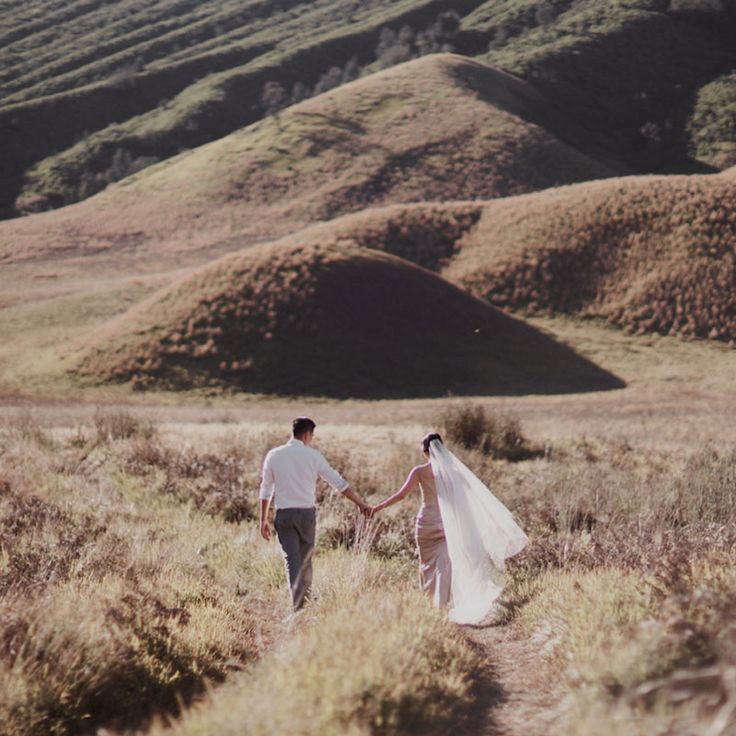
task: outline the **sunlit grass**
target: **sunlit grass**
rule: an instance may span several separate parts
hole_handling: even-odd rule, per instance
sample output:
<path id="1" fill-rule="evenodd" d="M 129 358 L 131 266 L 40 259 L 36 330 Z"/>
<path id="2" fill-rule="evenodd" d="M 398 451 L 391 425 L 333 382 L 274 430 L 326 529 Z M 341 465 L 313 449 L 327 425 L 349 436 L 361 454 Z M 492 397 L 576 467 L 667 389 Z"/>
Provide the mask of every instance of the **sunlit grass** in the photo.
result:
<path id="1" fill-rule="evenodd" d="M 321 558 L 315 589 L 317 600 L 297 622 L 297 632 L 242 677 L 212 695 L 211 700 L 189 712 L 174 729 L 174 733 L 265 734 L 292 731 L 307 734 L 421 733 L 440 726 L 469 696 L 469 673 L 476 661 L 466 642 L 400 574 L 362 555 L 341 552 Z"/>
<path id="2" fill-rule="evenodd" d="M 449 624 L 418 591 L 411 525 L 419 499 L 410 499 L 368 525 L 345 500 L 320 490 L 320 530 L 312 601 L 298 617 L 291 617 L 279 544 L 262 540 L 254 523 L 225 521 L 238 494 L 249 497 L 238 507 L 253 508 L 261 452 L 280 439 L 265 425 L 158 425 L 118 410 L 98 413 L 81 426 L 49 429 L 29 416 L 7 423 L 0 434 L 0 570 L 2 637 L 11 644 L 0 655 L 0 713 L 16 734 L 74 733 L 84 725 L 147 729 L 152 715 L 182 734 L 296 732 L 320 734 L 422 733 L 444 724 L 469 705 L 479 661 L 462 630 Z M 656 451 L 598 439 L 555 445 L 544 459 L 511 463 L 495 461 L 481 449 L 454 448 L 517 516 L 531 537 L 531 547 L 511 562 L 495 629 L 534 649 L 534 661 L 518 663 L 547 678 L 559 705 L 551 733 L 585 735 L 595 719 L 604 719 L 611 734 L 667 731 L 682 723 L 693 733 L 719 716 L 702 687 L 730 695 L 728 672 L 736 663 L 732 633 L 736 583 L 733 574 L 733 455 L 721 449 Z M 322 450 L 371 502 L 389 495 L 416 459 L 416 443 L 401 439 L 387 458 L 379 425 L 323 426 Z M 227 468 L 242 474 L 242 486 L 228 486 Z M 235 451 L 244 465 L 232 464 Z"/>

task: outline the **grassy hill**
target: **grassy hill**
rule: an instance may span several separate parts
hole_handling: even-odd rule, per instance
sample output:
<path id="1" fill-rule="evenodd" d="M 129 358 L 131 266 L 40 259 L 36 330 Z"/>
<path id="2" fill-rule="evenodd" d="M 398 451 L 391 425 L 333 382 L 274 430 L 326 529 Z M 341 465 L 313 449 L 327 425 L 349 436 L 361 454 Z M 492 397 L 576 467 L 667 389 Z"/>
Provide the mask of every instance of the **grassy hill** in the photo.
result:
<path id="1" fill-rule="evenodd" d="M 398 206 L 360 213 L 319 227 L 322 242 L 350 239 L 364 247 L 388 251 L 439 271 L 445 278 L 496 306 L 530 315 L 548 314 L 599 317 L 633 332 L 668 334 L 736 342 L 736 166 L 718 175 L 622 177 L 555 188 L 541 192 L 491 201 Z"/>
<path id="2" fill-rule="evenodd" d="M 307 225 L 371 205 L 428 200 L 491 198 L 610 175 L 614 171 L 571 148 L 541 126 L 560 127 L 560 119 L 533 87 L 512 76 L 460 56 L 446 54 L 424 57 L 356 81 L 290 107 L 231 135 L 146 169 L 87 201 L 56 211 L 0 223 L 0 260 L 6 265 L 47 258 L 55 273 L 76 266 L 88 274 L 95 259 L 108 258 L 107 273 L 176 267 L 261 240 L 270 240 Z"/>
<path id="3" fill-rule="evenodd" d="M 448 392 L 510 394 L 575 392 L 623 386 L 620 381 L 546 335 L 464 293 L 437 276 L 396 257 L 348 243 L 322 245 L 319 232 L 229 255 L 155 295 L 93 335 L 80 370 L 97 381 L 130 381 L 135 388 L 186 389 L 201 386 L 231 387 L 249 392 L 371 398 L 444 395 Z"/>
<path id="4" fill-rule="evenodd" d="M 264 116 L 262 96 L 266 82 L 278 82 L 291 93 L 295 84 L 313 89 L 334 66 L 344 67 L 352 59 L 372 61 L 381 29 L 388 24 L 430 26 L 441 12 L 455 7 L 462 13 L 478 4 L 477 0 L 385 0 L 249 1 L 122 0 L 106 3 L 77 0 L 62 5 L 51 0 L 0 7 L 0 64 L 6 72 L 0 90 L 8 97 L 0 107 L 0 130 L 8 144 L 0 164 L 0 210 L 7 216 L 13 212 L 13 199 L 23 192 L 43 195 L 53 207 L 85 197 L 94 189 L 94 177 L 102 172 L 118 178 L 126 172 L 111 171 L 116 154 L 144 163 L 148 157 L 164 158 L 220 137 Z M 76 147 L 72 159 L 83 157 L 81 164 L 64 174 L 66 187 L 62 195 L 43 178 L 47 168 L 63 168 L 70 158 L 57 155 Z M 50 157 L 45 166 L 30 175 L 28 187 L 23 183 L 33 166 Z"/>
<path id="5" fill-rule="evenodd" d="M 523 310 L 600 316 L 631 331 L 694 336 L 731 341 L 736 340 L 736 187 L 731 175 L 710 176 L 635 177 L 561 188 L 530 196 L 489 204 L 471 235 L 460 245 L 460 254 L 445 272 L 447 277 L 494 304 Z"/>
<path id="6" fill-rule="evenodd" d="M 454 0 L 352 0 L 215 2 L 117 0 L 106 3 L 78 0 L 61 5 L 50 0 L 0 7 L 0 89 L 5 97 L 0 107 L 0 127 L 6 144 L 0 164 L 0 211 L 7 217 L 19 209 L 31 211 L 84 198 L 134 170 L 232 132 L 264 116 L 275 101 L 283 104 L 360 75 L 451 44 L 457 51 L 489 61 L 533 83 L 562 111 L 572 111 L 580 125 L 556 133 L 586 153 L 614 164 L 622 160 L 637 171 L 688 170 L 701 164 L 723 166 L 733 163 L 733 154 L 712 156 L 712 148 L 731 151 L 734 137 L 726 109 L 708 104 L 713 92 L 708 86 L 736 69 L 733 0 L 721 0 L 719 13 L 698 12 L 698 6 L 714 7 L 714 2 L 637 0 L 611 4 L 588 0 Z M 449 10 L 459 14 L 460 27 L 438 25 L 438 15 Z M 280 85 L 281 94 L 263 97 L 269 83 Z"/>
<path id="7" fill-rule="evenodd" d="M 731 0 L 634 0 L 609 4 L 595 0 L 550 0 L 543 2 L 508 0 L 489 0 L 464 19 L 463 27 L 492 38 L 487 51 L 479 57 L 534 82 L 547 96 L 574 113 L 595 138 L 638 171 L 694 171 L 702 164 L 728 166 L 735 160 L 716 162 L 694 144 L 707 124 L 693 103 L 702 88 L 724 73 L 731 73 L 736 67 L 736 4 Z M 723 132 L 722 143 L 734 142 L 733 129 L 728 130 L 729 111 L 724 106 L 712 110 Z"/>

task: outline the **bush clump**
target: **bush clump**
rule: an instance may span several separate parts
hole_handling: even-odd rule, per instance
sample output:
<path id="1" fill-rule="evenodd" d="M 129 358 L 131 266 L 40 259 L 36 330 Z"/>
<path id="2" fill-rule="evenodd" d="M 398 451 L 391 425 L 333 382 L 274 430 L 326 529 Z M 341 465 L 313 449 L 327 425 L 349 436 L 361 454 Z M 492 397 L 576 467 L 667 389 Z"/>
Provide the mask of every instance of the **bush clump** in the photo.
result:
<path id="1" fill-rule="evenodd" d="M 117 440 L 130 439 L 134 437 L 140 437 L 147 440 L 153 439 L 155 432 L 154 424 L 143 420 L 127 411 L 120 409 L 106 412 L 98 409 L 94 417 L 94 425 L 96 433 L 96 439 L 98 444 Z"/>
<path id="2" fill-rule="evenodd" d="M 443 427 L 446 438 L 467 450 L 477 450 L 496 459 L 501 459 L 514 462 L 532 458 L 541 454 L 540 450 L 531 446 L 523 434 L 519 419 L 511 414 L 499 414 L 487 411 L 483 406 L 466 403 L 449 407 L 439 423 Z"/>

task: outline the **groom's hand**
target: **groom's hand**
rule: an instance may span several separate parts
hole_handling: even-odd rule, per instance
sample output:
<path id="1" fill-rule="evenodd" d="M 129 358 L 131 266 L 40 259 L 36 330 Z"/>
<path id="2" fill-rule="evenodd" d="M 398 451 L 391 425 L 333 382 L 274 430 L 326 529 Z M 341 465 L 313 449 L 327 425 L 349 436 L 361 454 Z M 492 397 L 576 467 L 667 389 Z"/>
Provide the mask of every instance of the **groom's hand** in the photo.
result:
<path id="1" fill-rule="evenodd" d="M 271 530 L 268 524 L 268 514 L 270 503 L 270 499 L 260 499 L 259 506 L 259 522 L 261 535 L 266 541 L 270 541 L 271 537 Z"/>

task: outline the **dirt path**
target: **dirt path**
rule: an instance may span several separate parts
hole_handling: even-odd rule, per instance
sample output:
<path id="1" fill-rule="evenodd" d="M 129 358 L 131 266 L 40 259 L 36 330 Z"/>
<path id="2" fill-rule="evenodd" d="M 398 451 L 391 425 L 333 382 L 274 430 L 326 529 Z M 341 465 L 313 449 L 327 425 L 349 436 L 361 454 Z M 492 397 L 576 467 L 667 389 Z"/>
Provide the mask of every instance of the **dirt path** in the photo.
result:
<path id="1" fill-rule="evenodd" d="M 468 627 L 466 631 L 478 650 L 482 664 L 474 687 L 476 698 L 474 705 L 454 725 L 443 732 L 441 736 L 548 736 L 559 711 L 561 696 L 556 678 L 546 656 L 555 643 L 545 631 L 531 637 L 521 636 L 512 624 L 493 624 L 485 627 Z"/>

